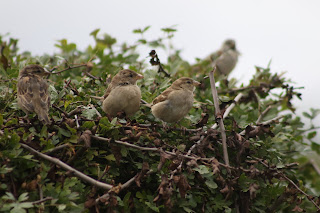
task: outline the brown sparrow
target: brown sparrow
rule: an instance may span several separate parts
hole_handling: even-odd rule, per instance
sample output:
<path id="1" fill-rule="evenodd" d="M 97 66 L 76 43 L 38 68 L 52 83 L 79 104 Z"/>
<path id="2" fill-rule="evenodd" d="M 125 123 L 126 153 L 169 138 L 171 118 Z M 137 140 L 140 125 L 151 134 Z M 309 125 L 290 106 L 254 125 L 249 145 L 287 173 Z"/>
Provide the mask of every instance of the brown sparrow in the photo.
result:
<path id="1" fill-rule="evenodd" d="M 33 65 L 29 65 L 25 67 L 20 71 L 17 86 L 17 98 L 19 107 L 28 115 L 29 113 L 34 112 L 38 115 L 39 120 L 45 124 L 49 124 L 50 120 L 48 115 L 48 111 L 50 106 L 50 97 L 48 93 L 48 82 L 42 77 L 51 74 L 40 66 L 35 64 Z"/>
<path id="2" fill-rule="evenodd" d="M 238 57 L 240 53 L 236 50 L 236 44 L 234 40 L 230 39 L 229 39 L 224 42 L 222 46 L 219 50 L 207 57 L 207 59 L 211 60 L 212 62 L 213 67 L 216 66 L 216 69 L 219 74 L 225 75 L 227 76 L 234 68 L 235 67 L 238 60 Z"/>
<path id="3" fill-rule="evenodd" d="M 173 123 L 179 121 L 188 114 L 193 105 L 194 100 L 193 96 L 193 92 L 196 86 L 200 85 L 199 82 L 187 77 L 182 77 L 173 82 L 171 86 L 164 91 L 157 97 L 153 101 L 151 109 L 152 113 L 155 117 L 160 119 L 165 122 L 169 123 Z"/>
<path id="4" fill-rule="evenodd" d="M 113 77 L 111 82 L 108 87 L 104 96 L 102 108 L 104 112 L 113 117 L 117 115 L 117 113 L 121 112 L 125 112 L 126 116 L 130 116 L 134 114 L 138 111 L 140 106 L 141 92 L 139 87 L 137 86 L 136 81 L 143 78 L 143 76 L 129 69 L 125 69 L 120 71 Z"/>

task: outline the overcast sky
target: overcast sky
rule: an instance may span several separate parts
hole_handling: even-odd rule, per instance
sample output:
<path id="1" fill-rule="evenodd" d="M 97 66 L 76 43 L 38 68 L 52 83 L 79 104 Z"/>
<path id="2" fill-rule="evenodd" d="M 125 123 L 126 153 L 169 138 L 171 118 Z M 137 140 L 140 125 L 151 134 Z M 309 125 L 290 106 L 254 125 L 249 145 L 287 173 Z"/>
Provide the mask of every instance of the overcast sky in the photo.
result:
<path id="1" fill-rule="evenodd" d="M 4 34 L 10 32 L 11 36 L 19 39 L 20 51 L 28 50 L 35 54 L 51 53 L 59 51 L 54 47 L 55 41 L 64 38 L 77 44 L 79 48 L 83 49 L 94 42 L 89 35 L 94 29 L 98 28 L 121 41 L 133 42 L 139 37 L 131 32 L 135 29 L 151 25 L 151 29 L 146 33 L 145 37 L 151 39 L 163 35 L 159 29 L 176 25 L 177 31 L 173 43 L 177 48 L 182 49 L 182 56 L 191 62 L 197 57 L 204 57 L 219 48 L 222 42 L 227 38 L 234 38 L 237 43 L 237 47 L 242 54 L 236 67 L 231 76 L 237 78 L 246 84 L 255 71 L 254 65 L 265 67 L 272 58 L 271 69 L 275 72 L 287 71 L 286 76 L 297 82 L 296 86 L 305 86 L 303 92 L 303 101 L 295 101 L 299 111 L 307 111 L 310 107 L 320 108 L 319 82 L 320 78 L 320 70 L 319 66 L 320 56 L 320 1 L 316 0 L 301 1 L 295 0 L 241 0 L 224 1 L 206 0 L 163 0 L 159 1 L 141 0 L 122 0 L 112 1 L 94 0 L 90 1 L 80 0 L 57 0 L 53 1 L 45 0 L 1 0 L 0 33 Z M 320 117 L 317 121 L 320 126 Z"/>

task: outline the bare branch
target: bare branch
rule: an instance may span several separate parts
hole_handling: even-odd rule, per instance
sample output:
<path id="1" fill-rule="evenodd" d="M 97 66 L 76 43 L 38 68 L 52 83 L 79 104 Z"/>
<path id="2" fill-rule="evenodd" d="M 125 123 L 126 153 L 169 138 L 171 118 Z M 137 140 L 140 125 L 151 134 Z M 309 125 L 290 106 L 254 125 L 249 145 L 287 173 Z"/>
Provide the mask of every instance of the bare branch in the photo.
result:
<path id="1" fill-rule="evenodd" d="M 34 154 L 59 166 L 68 171 L 69 171 L 82 180 L 89 183 L 90 184 L 103 189 L 110 190 L 113 186 L 109 184 L 103 183 L 92 178 L 82 173 L 68 165 L 58 159 L 47 155 L 39 152 L 29 146 L 25 144 L 21 144 L 21 146 L 29 151 Z"/>
<path id="2" fill-rule="evenodd" d="M 42 199 L 41 199 L 37 201 L 32 202 L 33 205 L 37 205 L 47 201 L 50 200 L 54 199 L 52 198 L 54 197 L 47 197 Z"/>
<path id="3" fill-rule="evenodd" d="M 306 196 L 306 198 L 314 204 L 314 205 L 318 210 L 319 212 L 320 208 L 315 202 L 312 198 L 311 196 L 306 193 L 301 189 L 289 178 L 284 174 L 282 174 L 282 177 L 292 184 L 299 192 Z"/>
<path id="4" fill-rule="evenodd" d="M 50 149 L 45 152 L 45 154 L 50 154 L 55 152 L 66 147 L 67 147 L 71 146 L 68 144 L 65 144 L 58 146 L 54 148 Z"/>
<path id="5" fill-rule="evenodd" d="M 215 66 L 214 71 L 209 72 L 210 83 L 213 97 L 216 115 L 217 119 L 218 119 L 221 133 L 222 139 L 223 152 L 224 160 L 227 166 L 230 166 L 228 153 L 227 147 L 226 138 L 225 128 L 223 122 L 223 117 L 220 110 L 219 105 L 217 90 L 215 85 L 215 81 L 214 76 L 213 74 L 216 69 L 216 67 Z"/>
<path id="6" fill-rule="evenodd" d="M 256 122 L 256 124 L 258 124 L 262 121 L 263 117 L 267 114 L 272 107 L 271 105 L 269 106 L 261 113 Z"/>
<path id="7" fill-rule="evenodd" d="M 267 125 L 276 121 L 284 117 L 284 115 L 279 115 L 281 116 L 278 116 L 274 118 L 267 121 L 261 123 L 261 125 Z M 242 135 L 245 135 L 245 130 L 243 130 L 243 131 L 238 134 Z M 256 127 L 258 126 L 254 126 L 252 127 Z"/>
<path id="8" fill-rule="evenodd" d="M 50 73 L 52 74 L 56 74 L 69 70 L 81 67 L 85 67 L 88 65 L 86 64 L 79 64 L 81 65 L 77 65 L 73 67 L 68 66 L 70 67 L 67 68 L 59 71 L 53 72 Z"/>
<path id="9" fill-rule="evenodd" d="M 159 151 L 158 148 L 157 148 L 141 147 L 133 144 L 129 144 L 131 143 L 116 140 L 112 140 L 116 143 L 127 146 L 133 148 L 138 149 L 144 151 Z M 111 139 L 101 137 L 97 136 L 93 136 L 95 135 L 91 136 L 92 138 L 103 141 L 110 142 L 111 142 Z"/>

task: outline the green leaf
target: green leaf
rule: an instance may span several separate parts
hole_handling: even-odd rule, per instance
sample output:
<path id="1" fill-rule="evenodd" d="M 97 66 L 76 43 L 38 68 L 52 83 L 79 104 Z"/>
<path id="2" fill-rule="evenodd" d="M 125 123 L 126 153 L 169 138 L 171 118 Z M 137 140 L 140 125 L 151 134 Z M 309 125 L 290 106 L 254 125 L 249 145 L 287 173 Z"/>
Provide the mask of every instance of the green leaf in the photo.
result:
<path id="1" fill-rule="evenodd" d="M 304 112 L 302 113 L 304 117 L 311 119 L 312 119 L 312 116 L 306 112 Z"/>
<path id="2" fill-rule="evenodd" d="M 40 133 L 40 137 L 44 137 L 47 138 L 48 134 L 47 127 L 45 124 L 42 128 Z"/>
<path id="3" fill-rule="evenodd" d="M 0 114 L 0 128 L 3 124 L 3 116 L 4 115 Z"/>
<path id="4" fill-rule="evenodd" d="M 28 197 L 28 193 L 23 193 L 19 196 L 18 201 L 21 202 L 26 200 L 30 197 Z"/>
<path id="5" fill-rule="evenodd" d="M 310 109 L 312 116 L 311 115 L 312 119 L 316 118 L 320 113 L 320 109 L 314 109 L 312 108 Z"/>
<path id="6" fill-rule="evenodd" d="M 66 137 L 70 137 L 71 135 L 71 133 L 69 131 L 62 128 L 59 128 L 59 129 L 58 133 Z"/>
<path id="7" fill-rule="evenodd" d="M 318 152 L 316 153 L 320 154 L 320 145 L 314 142 L 312 142 L 311 146 L 312 150 Z"/>
<path id="8" fill-rule="evenodd" d="M 105 158 L 110 161 L 116 161 L 116 160 L 113 154 L 109 154 L 111 155 L 107 155 Z"/>
<path id="9" fill-rule="evenodd" d="M 193 168 L 193 170 L 198 172 L 202 175 L 205 174 L 209 174 L 210 172 L 208 168 L 209 167 L 207 167 L 204 165 L 200 165 L 199 167 Z"/>
<path id="10" fill-rule="evenodd" d="M 317 132 L 315 131 L 308 133 L 307 137 L 309 140 L 313 138 L 317 135 Z"/>
<path id="11" fill-rule="evenodd" d="M 142 30 L 140 29 L 134 29 L 132 32 L 136 34 L 141 34 L 142 32 Z"/>
<path id="12" fill-rule="evenodd" d="M 145 32 L 149 29 L 150 29 L 151 26 L 147 26 L 142 30 L 143 34 Z"/>
<path id="13" fill-rule="evenodd" d="M 94 37 L 96 40 L 97 36 L 97 35 L 100 30 L 101 29 L 96 29 L 89 34 Z"/>
<path id="14" fill-rule="evenodd" d="M 205 183 L 208 187 L 212 189 L 216 189 L 218 187 L 216 183 L 212 180 L 208 180 L 206 181 L 205 182 Z"/>
<path id="15" fill-rule="evenodd" d="M 172 32 L 176 32 L 178 30 L 171 28 L 162 28 L 161 30 L 164 32 L 168 33 Z"/>

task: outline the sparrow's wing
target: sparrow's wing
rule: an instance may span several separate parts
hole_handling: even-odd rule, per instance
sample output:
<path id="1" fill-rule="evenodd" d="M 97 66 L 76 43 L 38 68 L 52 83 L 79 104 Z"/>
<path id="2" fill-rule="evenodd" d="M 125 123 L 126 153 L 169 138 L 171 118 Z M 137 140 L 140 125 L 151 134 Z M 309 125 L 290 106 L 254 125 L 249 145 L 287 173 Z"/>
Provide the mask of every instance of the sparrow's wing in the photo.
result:
<path id="1" fill-rule="evenodd" d="M 217 51 L 209 55 L 207 58 L 208 59 L 212 62 L 216 61 L 222 54 L 224 52 L 220 50 Z"/>
<path id="2" fill-rule="evenodd" d="M 44 79 L 40 78 L 38 79 L 37 79 L 39 83 L 39 92 L 40 102 L 40 106 L 48 111 L 48 109 L 50 106 L 50 97 L 48 91 L 48 84 Z"/>
<path id="3" fill-rule="evenodd" d="M 170 88 L 168 88 L 164 91 L 157 97 L 154 99 L 152 103 L 153 103 L 153 105 L 158 103 L 161 102 L 162 102 L 168 99 L 168 96 L 174 91 L 173 89 L 169 87 Z"/>
<path id="4" fill-rule="evenodd" d="M 31 112 L 34 111 L 34 108 L 32 100 L 34 95 L 31 85 L 31 77 L 27 76 L 19 79 L 17 87 L 18 89 L 18 97 L 23 108 L 27 109 L 26 110 Z"/>
<path id="5" fill-rule="evenodd" d="M 108 86 L 108 87 L 103 97 L 105 100 L 107 98 L 111 91 L 112 91 L 113 87 L 112 83 L 111 82 Z"/>

